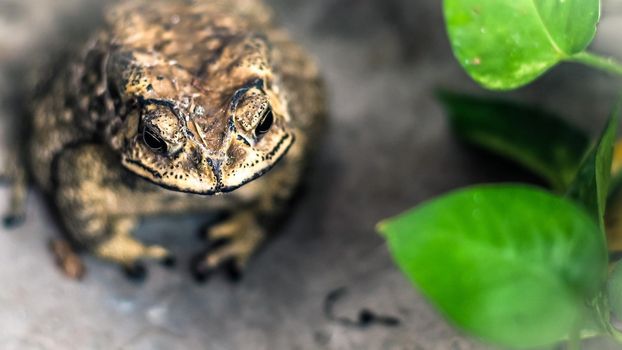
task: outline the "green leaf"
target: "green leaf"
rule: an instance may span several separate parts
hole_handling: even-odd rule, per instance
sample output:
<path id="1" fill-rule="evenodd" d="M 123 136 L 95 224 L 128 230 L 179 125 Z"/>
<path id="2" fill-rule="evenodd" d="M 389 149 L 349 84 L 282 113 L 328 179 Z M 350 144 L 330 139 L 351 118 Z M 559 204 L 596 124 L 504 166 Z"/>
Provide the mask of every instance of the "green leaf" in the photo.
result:
<path id="1" fill-rule="evenodd" d="M 503 101 L 486 99 L 444 92 L 438 95 L 445 108 L 454 131 L 464 140 L 511 159 L 546 179 L 557 191 L 564 193 L 573 179 L 584 155 L 589 146 L 589 139 L 583 131 L 574 127 L 555 115 L 536 108 L 522 106 Z"/>
<path id="2" fill-rule="evenodd" d="M 402 270 L 434 305 L 454 324 L 484 340 L 511 347 L 532 347 L 550 344 L 566 336 L 580 320 L 584 301 L 592 297 L 604 281 L 606 270 L 606 251 L 602 236 L 593 220 L 579 207 L 572 202 L 535 188 L 521 185 L 496 185 L 475 187 L 451 193 L 379 224 L 378 229 L 386 236 L 391 253 Z"/>
<path id="3" fill-rule="evenodd" d="M 444 13 L 447 28 L 454 54 L 467 72 L 479 83 L 491 89 L 512 89 L 530 82 L 563 59 L 567 59 L 585 49 L 593 39 L 600 14 L 600 0 L 444 0 Z"/>
<path id="4" fill-rule="evenodd" d="M 605 128 L 599 140 L 582 163 L 577 173 L 575 178 L 568 191 L 568 196 L 585 207 L 588 211 L 597 221 L 604 233 L 604 217 L 606 202 L 608 194 L 611 170 L 613 152 L 619 121 L 619 107 L 616 107 Z"/>

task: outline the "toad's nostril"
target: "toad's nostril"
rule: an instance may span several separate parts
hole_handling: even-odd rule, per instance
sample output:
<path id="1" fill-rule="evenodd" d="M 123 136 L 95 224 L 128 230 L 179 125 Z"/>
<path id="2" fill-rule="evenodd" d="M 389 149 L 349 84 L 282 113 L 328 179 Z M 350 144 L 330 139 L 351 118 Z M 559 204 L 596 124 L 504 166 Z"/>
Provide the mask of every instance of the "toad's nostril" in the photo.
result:
<path id="1" fill-rule="evenodd" d="M 194 148 L 188 155 L 188 158 L 190 162 L 195 166 L 193 167 L 199 168 L 201 167 L 203 159 L 201 152 L 198 148 Z"/>

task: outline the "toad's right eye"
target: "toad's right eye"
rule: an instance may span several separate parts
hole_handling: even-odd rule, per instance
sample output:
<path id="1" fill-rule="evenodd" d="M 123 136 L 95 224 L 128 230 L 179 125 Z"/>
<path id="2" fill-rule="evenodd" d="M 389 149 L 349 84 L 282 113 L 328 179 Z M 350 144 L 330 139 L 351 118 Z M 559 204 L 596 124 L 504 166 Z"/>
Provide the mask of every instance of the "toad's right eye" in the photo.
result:
<path id="1" fill-rule="evenodd" d="M 166 152 L 167 145 L 165 141 L 153 130 L 148 127 L 144 127 L 142 134 L 143 141 L 151 150 L 155 152 L 162 153 Z"/>
<path id="2" fill-rule="evenodd" d="M 270 129 L 273 123 L 274 119 L 273 113 L 271 108 L 268 108 L 264 114 L 261 120 L 255 129 L 255 134 L 258 136 L 262 135 L 268 132 Z"/>

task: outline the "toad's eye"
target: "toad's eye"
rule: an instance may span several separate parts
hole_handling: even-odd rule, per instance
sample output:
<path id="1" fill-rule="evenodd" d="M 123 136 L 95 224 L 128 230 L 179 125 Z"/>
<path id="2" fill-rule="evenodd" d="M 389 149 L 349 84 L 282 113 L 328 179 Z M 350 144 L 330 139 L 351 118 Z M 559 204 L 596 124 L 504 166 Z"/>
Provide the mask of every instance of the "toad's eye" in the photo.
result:
<path id="1" fill-rule="evenodd" d="M 255 129 L 255 134 L 258 136 L 262 135 L 268 132 L 270 129 L 273 123 L 274 119 L 273 113 L 271 108 L 268 108 L 268 109 L 265 113 L 262 119 Z"/>
<path id="2" fill-rule="evenodd" d="M 147 127 L 145 127 L 142 133 L 143 141 L 152 151 L 162 153 L 166 151 L 167 146 L 165 141 L 154 131 Z"/>

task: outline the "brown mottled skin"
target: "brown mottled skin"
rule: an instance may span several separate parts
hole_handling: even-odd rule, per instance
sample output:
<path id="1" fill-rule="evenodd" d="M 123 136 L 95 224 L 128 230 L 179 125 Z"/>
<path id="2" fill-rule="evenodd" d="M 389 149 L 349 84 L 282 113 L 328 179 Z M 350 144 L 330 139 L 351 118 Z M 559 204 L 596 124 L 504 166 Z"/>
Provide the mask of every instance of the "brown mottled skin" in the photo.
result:
<path id="1" fill-rule="evenodd" d="M 280 215 L 299 182 L 310 147 L 320 135 L 324 114 L 323 92 L 316 67 L 306 54 L 274 24 L 271 12 L 258 0 L 175 1 L 171 0 L 130 0 L 113 5 L 106 12 L 105 23 L 55 77 L 49 88 L 35 104 L 27 154 L 32 178 L 51 198 L 71 239 L 100 258 L 119 264 L 133 272 L 144 259 L 168 260 L 171 256 L 165 247 L 145 245 L 131 235 L 139 218 L 168 214 L 228 210 L 231 217 L 206 230 L 207 240 L 226 242 L 202 253 L 195 260 L 194 272 L 200 277 L 227 262 L 242 270 Z"/>

